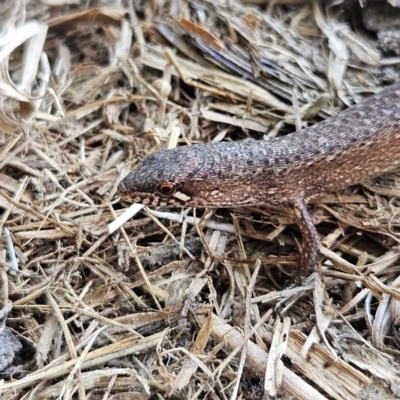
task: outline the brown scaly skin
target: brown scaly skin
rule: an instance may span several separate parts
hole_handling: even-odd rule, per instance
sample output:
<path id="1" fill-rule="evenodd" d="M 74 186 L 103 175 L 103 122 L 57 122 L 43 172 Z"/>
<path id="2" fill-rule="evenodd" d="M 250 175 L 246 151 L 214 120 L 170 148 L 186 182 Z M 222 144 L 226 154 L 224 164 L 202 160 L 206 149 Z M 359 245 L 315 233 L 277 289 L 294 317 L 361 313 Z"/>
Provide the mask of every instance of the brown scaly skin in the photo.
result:
<path id="1" fill-rule="evenodd" d="M 303 278 L 316 266 L 318 251 L 318 236 L 305 205 L 308 201 L 325 193 L 335 191 L 379 175 L 400 165 L 400 81 L 382 92 L 326 120 L 297 132 L 268 141 L 247 140 L 238 142 L 228 142 L 185 146 L 153 153 L 145 159 L 141 165 L 122 180 L 119 186 L 119 194 L 123 200 L 149 205 L 180 207 L 190 206 L 203 207 L 221 207 L 245 205 L 278 204 L 286 205 L 294 210 L 303 238 L 303 247 L 300 259 L 300 274 Z"/>

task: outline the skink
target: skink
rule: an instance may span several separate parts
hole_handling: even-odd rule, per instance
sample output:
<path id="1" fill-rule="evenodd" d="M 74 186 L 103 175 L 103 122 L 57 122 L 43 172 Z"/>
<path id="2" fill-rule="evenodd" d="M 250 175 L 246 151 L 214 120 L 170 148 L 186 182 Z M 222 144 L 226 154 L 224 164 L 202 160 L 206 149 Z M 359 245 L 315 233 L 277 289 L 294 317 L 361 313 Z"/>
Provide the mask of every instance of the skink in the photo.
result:
<path id="1" fill-rule="evenodd" d="M 400 81 L 383 91 L 352 107 L 330 118 L 300 131 L 268 141 L 250 140 L 183 146 L 174 149 L 156 152 L 145 158 L 142 164 L 121 181 L 118 188 L 121 198 L 128 201 L 155 206 L 183 207 L 187 206 L 206 207 L 222 207 L 246 205 L 281 204 L 293 209 L 303 238 L 303 243 L 299 263 L 299 274 L 303 279 L 317 264 L 319 238 L 306 207 L 308 201 L 329 192 L 335 191 L 379 175 L 396 167 L 400 162 Z"/>

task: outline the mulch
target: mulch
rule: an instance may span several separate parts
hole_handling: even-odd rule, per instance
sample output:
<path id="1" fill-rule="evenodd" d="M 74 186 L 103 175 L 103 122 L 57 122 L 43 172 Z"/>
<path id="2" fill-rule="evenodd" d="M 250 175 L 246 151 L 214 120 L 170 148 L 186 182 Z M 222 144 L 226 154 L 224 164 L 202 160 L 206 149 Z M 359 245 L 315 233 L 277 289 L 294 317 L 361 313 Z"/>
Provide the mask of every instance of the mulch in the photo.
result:
<path id="1" fill-rule="evenodd" d="M 399 9 L 383 2 L 335 1 L 184 1 L 3 1 L 0 5 L 0 363 L 0 399 L 269 399 L 342 399 L 399 398 L 400 250 L 400 174 L 395 172 L 324 197 L 308 206 L 321 239 L 318 269 L 301 286 L 293 283 L 302 239 L 293 214 L 283 207 L 272 206 L 219 209 L 159 209 L 121 202 L 117 194 L 117 184 L 151 152 L 175 146 L 253 138 L 263 140 L 290 133 L 334 115 L 400 78 Z"/>

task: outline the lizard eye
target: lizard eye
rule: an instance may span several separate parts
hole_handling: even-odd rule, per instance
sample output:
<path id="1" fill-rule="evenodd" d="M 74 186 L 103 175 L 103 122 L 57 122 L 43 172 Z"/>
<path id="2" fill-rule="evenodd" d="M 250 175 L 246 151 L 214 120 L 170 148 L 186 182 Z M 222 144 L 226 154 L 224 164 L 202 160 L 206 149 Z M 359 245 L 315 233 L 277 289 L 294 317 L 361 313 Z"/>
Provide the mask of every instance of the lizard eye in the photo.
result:
<path id="1" fill-rule="evenodd" d="M 172 183 L 162 183 L 158 188 L 158 190 L 162 195 L 169 196 L 175 193 L 176 189 L 175 185 Z"/>

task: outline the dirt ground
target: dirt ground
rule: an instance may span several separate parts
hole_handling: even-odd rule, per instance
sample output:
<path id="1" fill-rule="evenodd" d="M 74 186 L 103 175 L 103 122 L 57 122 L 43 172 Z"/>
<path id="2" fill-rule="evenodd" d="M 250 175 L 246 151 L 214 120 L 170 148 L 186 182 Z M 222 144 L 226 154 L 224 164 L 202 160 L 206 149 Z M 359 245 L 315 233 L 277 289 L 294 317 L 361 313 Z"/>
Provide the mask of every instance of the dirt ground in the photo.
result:
<path id="1" fill-rule="evenodd" d="M 222 209 L 183 209 L 144 207 L 119 200 L 117 184 L 151 152 L 177 146 L 252 138 L 264 140 L 296 131 L 336 114 L 400 79 L 400 10 L 383 1 L 293 1 L 154 0 L 150 1 L 2 0 L 0 8 L 0 399 L 291 399 L 400 399 L 399 349 L 400 299 L 400 175 L 397 171 L 326 196 L 308 206 L 321 240 L 318 268 L 302 285 L 293 283 L 302 239 L 293 213 L 283 206 L 241 207 Z"/>

